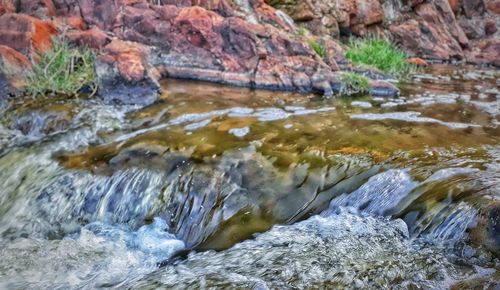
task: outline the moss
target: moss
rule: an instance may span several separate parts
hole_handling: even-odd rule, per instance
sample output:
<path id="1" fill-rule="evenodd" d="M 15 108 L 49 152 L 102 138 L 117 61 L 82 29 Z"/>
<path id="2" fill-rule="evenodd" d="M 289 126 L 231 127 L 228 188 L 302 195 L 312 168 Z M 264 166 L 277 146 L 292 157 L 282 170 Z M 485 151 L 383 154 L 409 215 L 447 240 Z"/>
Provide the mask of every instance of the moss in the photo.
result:
<path id="1" fill-rule="evenodd" d="M 316 41 L 312 41 L 312 39 L 309 43 L 310 47 L 316 52 L 316 54 L 322 58 L 325 58 L 327 54 L 326 48 L 323 45 Z"/>
<path id="2" fill-rule="evenodd" d="M 356 40 L 351 40 L 348 46 L 349 47 L 346 53 L 346 58 L 350 59 L 353 64 L 370 66 L 392 75 L 398 78 L 405 78 L 416 70 L 416 66 L 408 63 L 406 54 L 389 41 L 377 38 L 366 38 L 368 39 Z"/>
<path id="3" fill-rule="evenodd" d="M 27 92 L 33 96 L 41 96 L 49 94 L 60 94 L 72 96 L 76 96 L 85 89 L 89 89 L 94 93 L 97 88 L 95 66 L 95 58 L 93 53 L 90 49 L 84 48 L 77 48 L 71 47 L 65 40 L 58 38 L 54 38 L 52 48 L 38 55 L 38 62 L 33 62 L 33 71 L 29 74 L 26 88 Z"/>
<path id="4" fill-rule="evenodd" d="M 369 91 L 369 79 L 364 76 L 355 73 L 349 72 L 347 72 L 342 74 L 341 79 L 342 84 L 341 91 L 342 94 L 347 94 L 368 93 Z"/>

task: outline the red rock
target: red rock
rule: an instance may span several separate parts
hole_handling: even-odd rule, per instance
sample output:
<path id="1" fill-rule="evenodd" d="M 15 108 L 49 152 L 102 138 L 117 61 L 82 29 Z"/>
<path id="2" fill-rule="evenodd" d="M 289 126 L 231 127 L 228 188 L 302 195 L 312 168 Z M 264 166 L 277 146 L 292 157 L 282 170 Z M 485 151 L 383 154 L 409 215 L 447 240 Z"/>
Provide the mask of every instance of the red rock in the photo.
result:
<path id="1" fill-rule="evenodd" d="M 182 9 L 174 21 L 173 26 L 174 31 L 173 35 L 178 37 L 172 40 L 173 47 L 179 52 L 196 47 L 210 51 L 211 50 L 222 50 L 222 45 L 223 43 L 221 35 L 215 31 L 215 27 L 221 24 L 223 20 L 223 17 L 215 13 L 199 7 L 190 7 Z"/>
<path id="2" fill-rule="evenodd" d="M 96 62 L 96 71 L 100 81 L 99 90 L 100 94 L 106 101 L 130 104 L 141 104 L 148 105 L 155 101 L 160 87 L 158 81 L 160 76 L 156 69 L 149 63 L 151 56 L 151 48 L 142 44 L 115 39 L 101 50 L 103 54 L 97 57 Z"/>
<path id="3" fill-rule="evenodd" d="M 0 16 L 0 44 L 9 46 L 19 51 L 30 58 L 35 51 L 40 52 L 50 48 L 52 43 L 52 37 L 58 34 L 56 27 L 50 21 L 43 21 L 27 15 L 10 13 Z"/>
<path id="4" fill-rule="evenodd" d="M 18 12 L 23 13 L 40 18 L 44 18 L 51 17 L 56 15 L 56 9 L 52 0 L 24 0 L 19 2 L 18 6 L 19 10 Z"/>
<path id="5" fill-rule="evenodd" d="M 429 65 L 428 62 L 420 58 L 414 57 L 415 58 L 411 58 L 407 59 L 407 62 L 414 65 L 421 66 L 427 66 Z"/>
<path id="6" fill-rule="evenodd" d="M 496 38 L 491 38 L 489 39 L 485 39 L 480 41 L 475 44 L 472 50 L 467 53 L 467 62 L 475 64 L 492 64 L 496 66 L 500 66 L 500 39 Z"/>
<path id="7" fill-rule="evenodd" d="M 111 61 L 117 64 L 117 66 L 122 77 L 128 81 L 139 81 L 144 78 L 146 71 L 145 63 L 150 53 L 150 48 L 142 44 L 114 39 L 111 43 L 104 47 L 102 51 L 105 56 L 111 57 L 112 58 L 103 59 L 107 62 Z"/>
<path id="8" fill-rule="evenodd" d="M 16 10 L 16 8 L 14 0 L 4 0 L 0 1 L 0 16 L 6 13 L 14 13 Z"/>
<path id="9" fill-rule="evenodd" d="M 224 17 L 230 17 L 235 16 L 238 14 L 237 13 L 233 7 L 225 0 L 196 0 L 196 5 L 215 12 Z"/>
<path id="10" fill-rule="evenodd" d="M 111 38 L 104 32 L 95 26 L 93 29 L 82 31 L 71 31 L 67 32 L 66 37 L 70 42 L 78 45 L 95 49 L 99 49 L 103 47 L 110 42 Z"/>
<path id="11" fill-rule="evenodd" d="M 492 35 L 496 33 L 497 31 L 496 23 L 493 21 L 486 21 L 484 29 L 487 36 Z"/>
<path id="12" fill-rule="evenodd" d="M 460 10 L 461 6 L 460 8 L 460 1 L 458 0 L 448 0 L 448 2 L 450 6 L 450 7 L 455 14 L 457 14 Z"/>
<path id="13" fill-rule="evenodd" d="M 500 0 L 484 0 L 486 8 L 490 13 L 498 15 L 500 14 Z"/>
<path id="14" fill-rule="evenodd" d="M 441 60 L 463 59 L 463 49 L 469 45 L 468 39 L 464 32 L 457 22 L 454 14 L 447 0 L 438 0 L 427 3 L 420 4 L 414 8 L 416 15 L 411 19 L 406 21 L 401 24 L 394 24 L 389 26 L 389 29 L 399 43 L 405 48 L 414 55 L 417 55 L 426 58 Z"/>
<path id="15" fill-rule="evenodd" d="M 378 0 L 356 0 L 357 12 L 355 18 L 351 20 L 352 24 L 363 24 L 364 26 L 368 26 L 373 24 L 382 22 L 384 18 L 384 14 L 381 6 Z"/>
<path id="16" fill-rule="evenodd" d="M 260 23 L 270 24 L 283 30 L 288 31 L 293 30 L 293 27 L 286 21 L 279 17 L 274 8 L 268 5 L 262 0 L 249 0 L 249 2 Z"/>
<path id="17" fill-rule="evenodd" d="M 173 5 L 167 5 L 163 6 L 155 6 L 153 9 L 157 12 L 161 19 L 165 20 L 169 22 L 173 21 L 177 16 L 179 13 L 179 8 Z"/>
<path id="18" fill-rule="evenodd" d="M 30 71 L 31 67 L 31 63 L 24 55 L 13 49 L 7 46 L 0 45 L 0 88 L 2 89 L 2 93 L 12 93 L 17 90 L 23 87 L 25 82 L 25 78 L 26 74 Z M 5 80 L 5 82 L 2 81 L 2 76 Z"/>
<path id="19" fill-rule="evenodd" d="M 90 26 L 96 26 L 103 30 L 108 31 L 112 30 L 115 24 L 116 18 L 119 12 L 119 6 L 112 0 L 80 0 L 79 3 L 81 14 L 86 23 Z"/>

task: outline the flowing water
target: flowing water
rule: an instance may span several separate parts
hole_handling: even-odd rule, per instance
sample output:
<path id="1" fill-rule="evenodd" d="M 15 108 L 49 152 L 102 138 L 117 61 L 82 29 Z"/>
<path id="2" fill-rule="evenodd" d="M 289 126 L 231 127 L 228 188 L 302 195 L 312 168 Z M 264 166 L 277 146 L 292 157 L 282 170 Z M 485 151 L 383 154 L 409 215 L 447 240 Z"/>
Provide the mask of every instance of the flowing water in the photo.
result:
<path id="1" fill-rule="evenodd" d="M 440 289 L 453 287 L 458 289 L 499 287 L 500 219 L 500 72 L 493 69 L 436 65 L 401 86 L 401 96 L 392 99 L 364 96 L 326 99 L 313 95 L 248 90 L 208 84 L 167 80 L 163 83 L 164 93 L 159 101 L 146 108 L 106 104 L 94 99 L 54 99 L 5 103 L 0 134 L 0 254 L 0 289 L 73 289 L 116 288 L 123 289 L 192 288 L 266 289 L 303 288 L 363 288 Z"/>

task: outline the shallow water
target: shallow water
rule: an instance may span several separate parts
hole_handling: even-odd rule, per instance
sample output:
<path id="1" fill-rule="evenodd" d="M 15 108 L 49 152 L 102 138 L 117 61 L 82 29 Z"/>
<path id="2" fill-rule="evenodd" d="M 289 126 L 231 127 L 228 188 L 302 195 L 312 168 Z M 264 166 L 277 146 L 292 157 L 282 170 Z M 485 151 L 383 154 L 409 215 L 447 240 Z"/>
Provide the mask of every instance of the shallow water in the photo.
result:
<path id="1" fill-rule="evenodd" d="M 146 108 L 106 105 L 97 100 L 56 100 L 11 105 L 4 115 L 0 132 L 0 181 L 3 185 L 0 196 L 0 288 L 14 289 L 37 288 L 194 288 L 207 287 L 230 288 L 320 288 L 343 287 L 445 288 L 478 285 L 497 287 L 500 249 L 500 110 L 499 71 L 466 67 L 435 66 L 401 86 L 401 96 L 393 99 L 368 97 L 323 99 L 319 96 L 249 90 L 208 84 L 166 80 L 163 84 L 165 91 L 160 101 Z"/>

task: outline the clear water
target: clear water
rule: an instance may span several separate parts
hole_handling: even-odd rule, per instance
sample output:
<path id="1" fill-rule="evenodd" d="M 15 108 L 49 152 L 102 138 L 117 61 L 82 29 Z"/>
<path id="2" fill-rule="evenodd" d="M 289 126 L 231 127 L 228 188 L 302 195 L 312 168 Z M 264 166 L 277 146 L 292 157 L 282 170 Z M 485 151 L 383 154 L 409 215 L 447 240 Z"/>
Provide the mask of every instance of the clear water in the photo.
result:
<path id="1" fill-rule="evenodd" d="M 312 95 L 247 90 L 200 83 L 165 80 L 162 100 L 146 108 L 104 105 L 97 100 L 40 100 L 7 105 L 0 130 L 0 252 L 0 288 L 12 289 L 177 288 L 273 288 L 442 288 L 498 287 L 500 232 L 500 146 L 499 71 L 465 67 L 435 66 L 402 86 L 401 98 L 387 99 L 369 97 L 325 99 Z M 47 116 L 61 116 L 70 121 L 66 126 L 43 127 Z"/>

